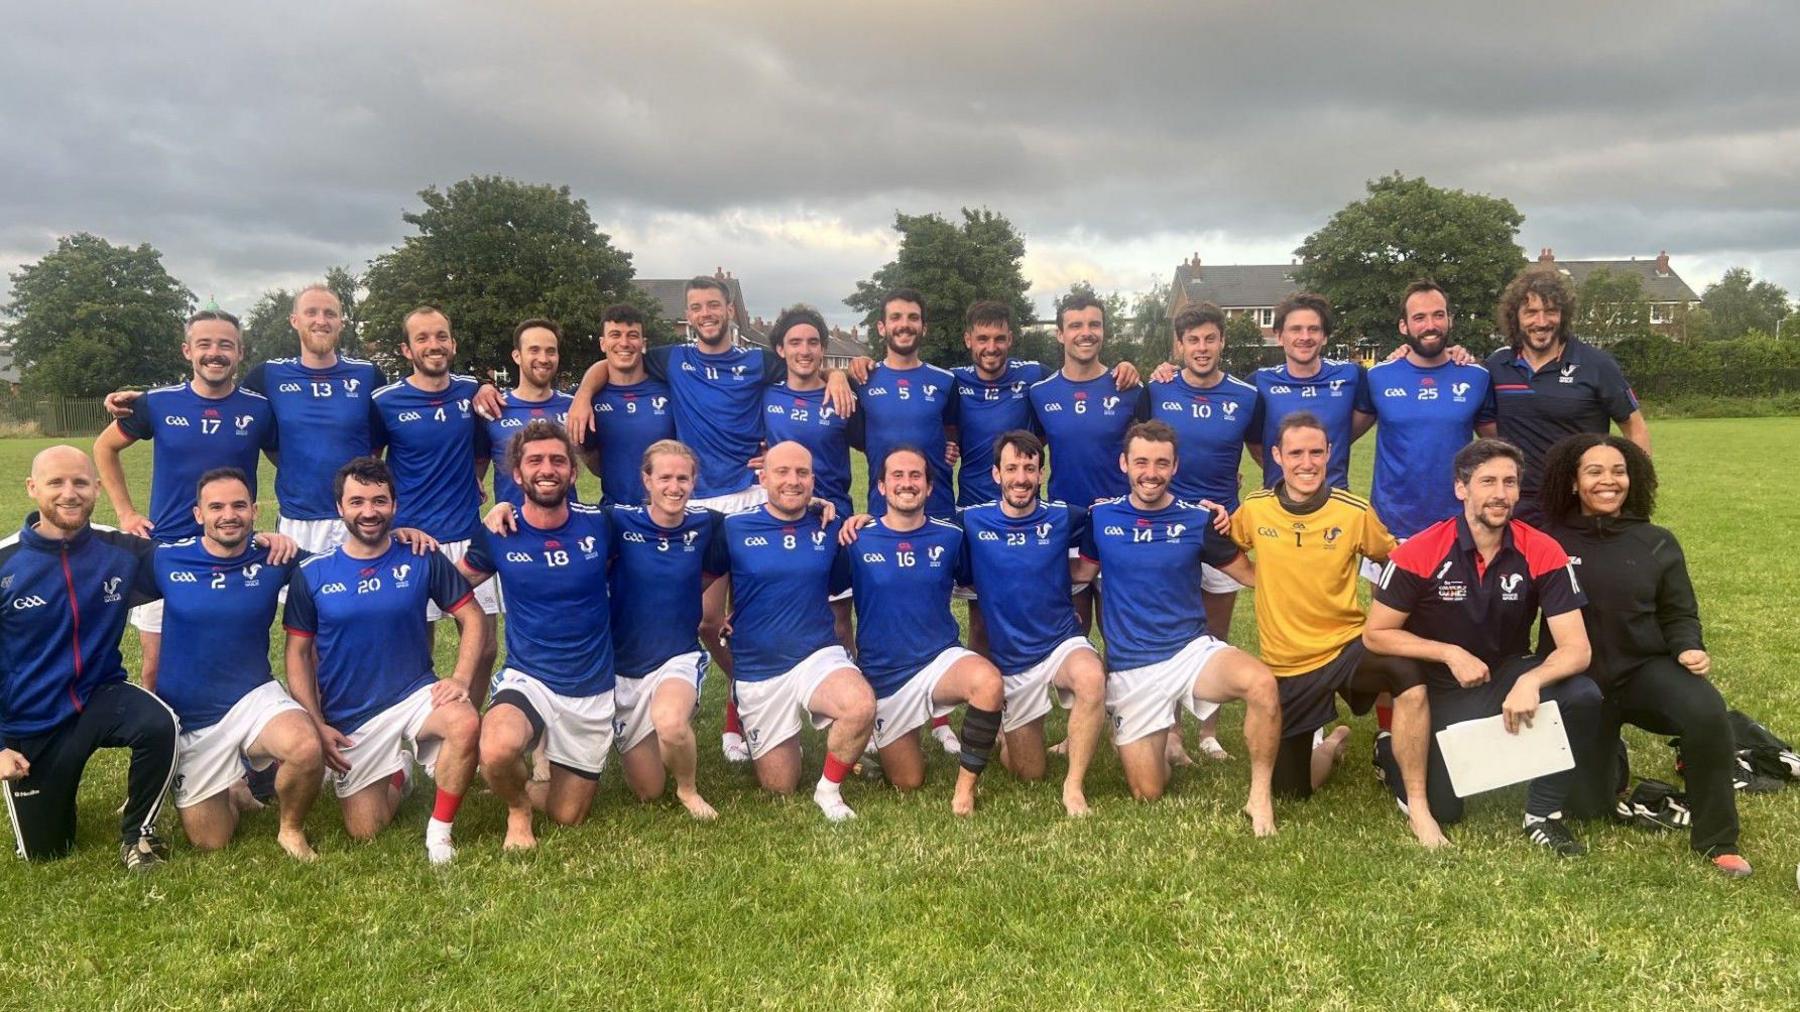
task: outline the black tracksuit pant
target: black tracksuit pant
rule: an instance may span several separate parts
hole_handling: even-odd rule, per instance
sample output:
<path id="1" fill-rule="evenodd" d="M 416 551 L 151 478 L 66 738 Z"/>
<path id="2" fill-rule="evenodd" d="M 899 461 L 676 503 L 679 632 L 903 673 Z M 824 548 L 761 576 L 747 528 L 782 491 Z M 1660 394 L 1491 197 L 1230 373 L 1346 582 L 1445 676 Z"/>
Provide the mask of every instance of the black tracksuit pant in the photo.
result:
<path id="1" fill-rule="evenodd" d="M 1578 782 L 1570 796 L 1571 814 L 1588 819 L 1611 813 L 1620 781 L 1620 729 L 1626 722 L 1656 734 L 1680 736 L 1691 817 L 1690 843 L 1694 850 L 1708 856 L 1737 852 L 1739 824 L 1732 781 L 1735 745 L 1725 702 L 1711 681 L 1694 675 L 1669 656 L 1651 658 L 1635 668 L 1615 676 L 1605 691 L 1596 733 L 1585 744 L 1577 744 Z"/>
<path id="2" fill-rule="evenodd" d="M 67 855 L 76 838 L 77 793 L 88 759 L 100 748 L 127 747 L 131 752 L 126 803 L 120 825 L 121 842 L 132 843 L 152 829 L 174 773 L 177 755 L 178 723 L 172 711 L 151 693 L 122 680 L 95 688 L 81 714 L 48 732 L 6 743 L 31 763 L 27 777 L 5 784 L 5 796 L 20 854 L 35 861 Z"/>

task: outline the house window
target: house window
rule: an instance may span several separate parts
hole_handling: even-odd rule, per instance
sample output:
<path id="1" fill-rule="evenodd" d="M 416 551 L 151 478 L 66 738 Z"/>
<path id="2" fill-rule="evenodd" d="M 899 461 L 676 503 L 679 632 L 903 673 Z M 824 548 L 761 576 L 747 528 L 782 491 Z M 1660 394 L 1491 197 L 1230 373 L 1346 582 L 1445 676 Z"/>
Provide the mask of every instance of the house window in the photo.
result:
<path id="1" fill-rule="evenodd" d="M 1259 324 L 1264 327 L 1272 327 L 1274 322 L 1274 309 L 1271 307 L 1256 310 L 1258 317 Z"/>
<path id="2" fill-rule="evenodd" d="M 1650 324 L 1667 324 L 1673 322 L 1674 314 L 1674 305 L 1666 303 L 1653 303 L 1650 307 Z"/>

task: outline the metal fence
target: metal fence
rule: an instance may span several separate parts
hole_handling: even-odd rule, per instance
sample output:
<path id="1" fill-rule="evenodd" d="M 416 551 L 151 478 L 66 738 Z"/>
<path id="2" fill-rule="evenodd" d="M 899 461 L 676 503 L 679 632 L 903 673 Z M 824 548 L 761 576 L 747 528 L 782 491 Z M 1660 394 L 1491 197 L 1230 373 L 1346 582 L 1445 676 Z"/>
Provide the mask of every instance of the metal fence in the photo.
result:
<path id="1" fill-rule="evenodd" d="M 33 429 L 38 436 L 96 436 L 111 420 L 100 398 L 57 398 L 30 400 L 4 397 L 0 402 L 0 426 L 24 431 L 18 434 L 30 434 Z"/>

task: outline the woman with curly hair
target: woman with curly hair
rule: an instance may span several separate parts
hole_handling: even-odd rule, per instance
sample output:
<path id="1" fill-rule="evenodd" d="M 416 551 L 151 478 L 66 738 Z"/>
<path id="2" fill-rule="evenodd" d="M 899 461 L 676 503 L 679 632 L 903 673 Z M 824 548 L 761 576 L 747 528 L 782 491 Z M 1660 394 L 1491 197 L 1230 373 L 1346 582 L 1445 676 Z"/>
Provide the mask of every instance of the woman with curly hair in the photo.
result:
<path id="1" fill-rule="evenodd" d="M 1611 808 L 1618 783 L 1619 728 L 1626 722 L 1655 733 L 1681 736 L 1692 819 L 1691 846 L 1729 876 L 1748 876 L 1752 868 L 1737 850 L 1739 827 L 1732 781 L 1734 743 L 1724 699 L 1708 679 L 1712 662 L 1705 648 L 1697 604 L 1680 544 L 1668 530 L 1650 523 L 1658 480 L 1650 456 L 1632 441 L 1614 434 L 1582 433 L 1560 440 L 1546 454 L 1541 504 L 1549 533 L 1564 547 L 1590 603 L 1582 610 L 1593 655 L 1588 675 L 1601 688 L 1604 700 L 1599 732 L 1591 742 L 1573 742 L 1578 761 L 1578 783 L 1571 796 L 1572 814 L 1591 817 Z"/>

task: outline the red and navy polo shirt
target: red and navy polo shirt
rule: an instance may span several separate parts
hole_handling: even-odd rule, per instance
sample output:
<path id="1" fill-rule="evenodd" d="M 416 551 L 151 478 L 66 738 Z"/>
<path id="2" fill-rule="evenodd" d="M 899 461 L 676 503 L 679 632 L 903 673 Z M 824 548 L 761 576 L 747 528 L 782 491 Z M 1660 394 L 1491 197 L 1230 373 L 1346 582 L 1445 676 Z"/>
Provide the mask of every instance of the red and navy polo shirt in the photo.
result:
<path id="1" fill-rule="evenodd" d="M 1526 458 L 1521 483 L 1521 504 L 1535 504 L 1547 450 L 1559 440 L 1575 433 L 1607 433 L 1611 422 L 1625 422 L 1640 406 L 1615 359 L 1609 354 L 1571 336 L 1559 357 L 1534 372 L 1527 361 L 1510 347 L 1497 350 L 1485 361 L 1492 378 L 1497 414 L 1497 435 L 1520 449 Z"/>
<path id="2" fill-rule="evenodd" d="M 1421 637 L 1460 646 L 1495 669 L 1504 660 L 1531 652 L 1531 632 L 1541 610 L 1546 618 L 1580 609 L 1586 602 L 1565 552 L 1551 536 L 1515 519 L 1502 534 L 1502 546 L 1490 561 L 1483 563 L 1464 517 L 1460 516 L 1432 525 L 1394 550 L 1374 592 L 1375 600 L 1408 615 L 1403 628 Z"/>

